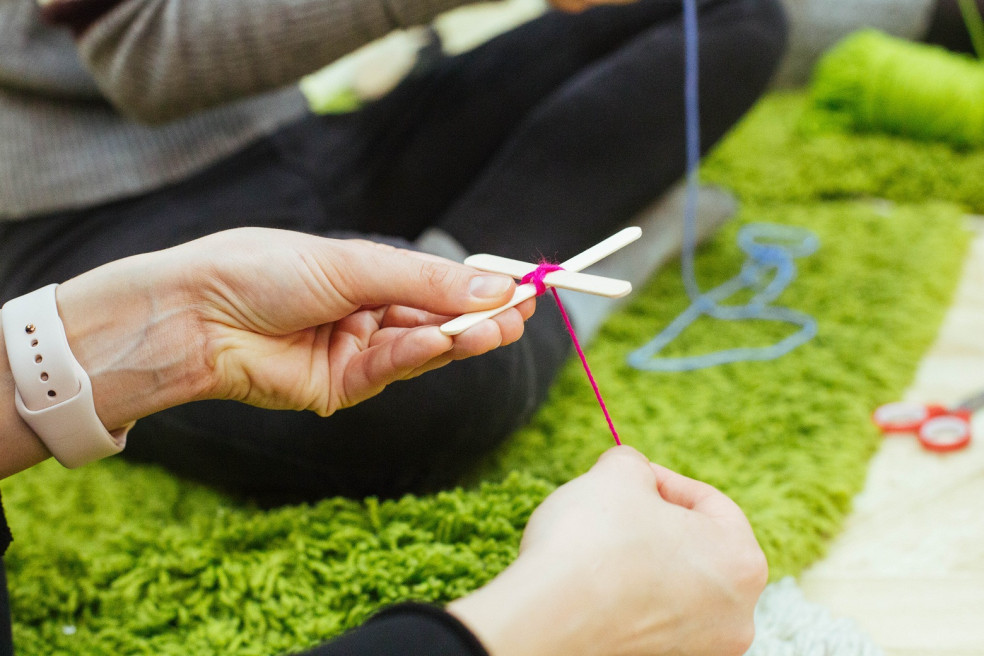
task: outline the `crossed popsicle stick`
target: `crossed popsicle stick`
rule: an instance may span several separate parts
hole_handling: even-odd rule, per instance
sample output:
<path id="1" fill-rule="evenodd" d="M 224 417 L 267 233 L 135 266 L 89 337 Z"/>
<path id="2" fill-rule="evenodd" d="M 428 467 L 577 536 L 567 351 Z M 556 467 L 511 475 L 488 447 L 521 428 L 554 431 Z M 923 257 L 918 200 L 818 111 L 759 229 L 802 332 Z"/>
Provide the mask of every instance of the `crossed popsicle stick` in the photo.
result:
<path id="1" fill-rule="evenodd" d="M 543 284 L 547 287 L 555 287 L 614 298 L 625 296 L 631 292 L 631 283 L 627 281 L 587 274 L 579 272 L 641 237 L 641 229 L 637 227 L 628 227 L 560 264 L 561 270 L 552 271 L 543 277 Z M 511 300 L 498 308 L 465 314 L 443 324 L 440 329 L 444 335 L 457 335 L 480 322 L 535 296 L 537 292 L 535 285 L 531 282 L 517 286 Z M 520 279 L 536 269 L 538 265 L 488 254 L 476 254 L 467 258 L 463 263 L 483 271 L 507 275 Z"/>

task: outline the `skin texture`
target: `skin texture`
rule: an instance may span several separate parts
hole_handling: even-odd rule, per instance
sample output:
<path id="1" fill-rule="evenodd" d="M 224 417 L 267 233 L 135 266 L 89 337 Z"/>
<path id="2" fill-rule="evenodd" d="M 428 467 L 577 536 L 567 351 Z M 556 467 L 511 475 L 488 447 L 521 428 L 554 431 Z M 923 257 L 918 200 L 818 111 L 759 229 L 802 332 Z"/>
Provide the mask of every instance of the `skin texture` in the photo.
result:
<path id="1" fill-rule="evenodd" d="M 235 399 L 262 407 L 307 410 L 326 415 L 378 393 L 384 386 L 519 339 L 535 305 L 532 299 L 453 338 L 442 335 L 438 327 L 452 315 L 501 305 L 511 297 L 515 282 L 441 259 L 363 242 L 336 241 L 292 232 L 250 228 L 220 233 L 168 250 L 120 260 L 63 283 L 56 297 L 72 351 L 91 377 L 97 413 L 108 428 L 116 428 L 161 409 L 197 399 Z M 572 656 L 741 655 L 753 639 L 753 608 L 768 578 L 765 559 L 741 510 L 718 490 L 655 465 L 637 451 L 625 446 L 608 450 L 589 472 L 557 489 L 530 517 L 517 560 L 488 585 L 448 607 L 497 656 Z M 4 349 L 0 352 L 0 478 L 49 457 L 43 443 L 20 420 L 13 405 L 13 384 Z"/>
<path id="2" fill-rule="evenodd" d="M 556 490 L 534 513 L 526 529 L 518 559 L 496 579 L 473 594 L 451 604 L 448 609 L 474 630 L 493 656 L 564 655 L 652 656 L 659 654 L 713 654 L 725 656 L 744 654 L 754 637 L 753 610 L 767 580 L 768 566 L 743 513 L 730 499 L 709 485 L 681 476 L 653 463 L 631 447 L 621 446 L 607 451 L 589 472 Z"/>
<path id="3" fill-rule="evenodd" d="M 523 321 L 533 313 L 534 302 L 527 302 L 452 338 L 439 333 L 439 325 L 457 314 L 499 306 L 510 298 L 516 283 L 505 276 L 484 274 L 454 262 L 368 242 L 332 240 L 288 231 L 251 228 L 218 233 L 172 249 L 119 260 L 61 284 L 56 297 L 71 349 L 91 378 L 97 414 L 110 431 L 164 408 L 200 399 L 233 399 L 261 407 L 312 411 L 325 416 L 377 394 L 387 385 L 515 341 L 523 334 Z M 19 418 L 13 404 L 13 384 L 4 350 L 0 359 L 0 385 L 4 400 L 0 444 L 5 456 L 0 475 L 7 476 L 47 457 L 47 451 Z"/>

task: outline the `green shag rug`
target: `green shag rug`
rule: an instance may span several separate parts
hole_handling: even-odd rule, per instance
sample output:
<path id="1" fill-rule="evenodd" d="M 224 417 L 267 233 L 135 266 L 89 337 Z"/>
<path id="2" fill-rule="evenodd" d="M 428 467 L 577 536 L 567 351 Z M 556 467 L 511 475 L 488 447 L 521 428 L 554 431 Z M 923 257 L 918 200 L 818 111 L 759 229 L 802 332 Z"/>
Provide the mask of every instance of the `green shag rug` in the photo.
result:
<path id="1" fill-rule="evenodd" d="M 964 211 L 984 212 L 984 154 L 878 136 L 809 135 L 797 130 L 804 95 L 770 95 L 707 161 L 705 179 L 734 189 L 744 203 L 740 216 L 700 252 L 697 265 L 705 287 L 734 275 L 743 258 L 734 241 L 737 227 L 747 220 L 807 225 L 823 240 L 820 252 L 799 262 L 800 276 L 779 302 L 818 317 L 819 337 L 777 361 L 734 364 L 683 375 L 638 372 L 625 365 L 626 354 L 649 339 L 687 305 L 677 267 L 667 267 L 606 326 L 587 353 L 621 435 L 654 460 L 720 487 L 744 507 L 768 556 L 773 578 L 796 573 L 819 557 L 842 524 L 879 440 L 868 415 L 877 404 L 898 398 L 933 338 L 958 278 L 968 238 L 961 223 Z M 71 473 L 50 462 L 4 482 L 4 499 L 16 540 L 7 556 L 17 643 L 21 654 L 266 654 L 301 650 L 360 622 L 380 606 L 408 598 L 443 602 L 488 581 L 513 558 L 527 515 L 555 486 L 585 470 L 612 441 L 578 362 L 570 362 L 541 413 L 459 490 L 387 502 L 329 499 L 317 505 L 262 511 L 159 471 L 110 460 Z M 772 342 L 793 328 L 763 322 L 720 325 L 704 320 L 673 345 L 673 354 Z"/>

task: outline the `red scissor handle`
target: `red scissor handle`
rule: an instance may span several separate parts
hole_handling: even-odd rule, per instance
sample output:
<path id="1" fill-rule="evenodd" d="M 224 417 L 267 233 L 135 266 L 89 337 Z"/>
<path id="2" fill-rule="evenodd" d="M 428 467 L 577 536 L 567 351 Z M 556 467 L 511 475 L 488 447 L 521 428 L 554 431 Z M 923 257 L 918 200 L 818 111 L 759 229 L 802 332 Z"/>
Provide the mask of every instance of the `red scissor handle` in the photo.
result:
<path id="1" fill-rule="evenodd" d="M 929 405 L 906 402 L 896 402 L 880 406 L 872 415 L 873 422 L 885 433 L 915 433 L 929 419 L 946 414 L 948 409 L 941 405 Z"/>
<path id="2" fill-rule="evenodd" d="M 933 451 L 944 452 L 956 450 L 966 447 L 972 439 L 971 411 L 957 411 L 927 419 L 916 433 L 921 444 L 926 448 Z"/>

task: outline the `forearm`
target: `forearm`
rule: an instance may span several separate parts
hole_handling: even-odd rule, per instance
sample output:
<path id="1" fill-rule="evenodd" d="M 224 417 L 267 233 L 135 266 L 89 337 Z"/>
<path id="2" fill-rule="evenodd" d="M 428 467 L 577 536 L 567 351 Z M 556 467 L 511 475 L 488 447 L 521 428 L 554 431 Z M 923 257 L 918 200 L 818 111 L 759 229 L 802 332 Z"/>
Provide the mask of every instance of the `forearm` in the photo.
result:
<path id="1" fill-rule="evenodd" d="M 73 353 L 90 377 L 97 414 L 109 431 L 160 410 L 205 397 L 209 376 L 203 365 L 204 338 L 194 317 L 197 306 L 192 288 L 184 283 L 180 263 L 173 258 L 174 251 L 164 251 L 116 261 L 60 284 L 57 296 L 58 306 Z"/>
<path id="2" fill-rule="evenodd" d="M 192 329 L 195 323 L 189 316 L 194 307 L 184 289 L 180 272 L 161 254 L 153 254 L 117 261 L 60 284 L 56 296 L 58 309 L 72 353 L 87 373 L 91 382 L 96 412 L 103 425 L 112 431 L 159 410 L 201 397 L 207 388 L 208 377 L 201 364 L 201 339 Z M 14 403 L 14 384 L 5 347 L 0 337 L 0 479 L 34 465 L 51 455 L 43 443 L 19 416 Z"/>
<path id="3" fill-rule="evenodd" d="M 593 598 L 584 594 L 580 588 L 585 572 L 574 572 L 562 561 L 531 562 L 522 556 L 483 588 L 448 604 L 448 611 L 473 632 L 492 656 L 594 656 L 601 653 L 620 654 L 609 627 L 597 624 Z"/>
<path id="4" fill-rule="evenodd" d="M 200 2 L 184 0 L 121 0 L 90 23 L 59 15 L 58 7 L 90 3 L 96 12 L 108 5 L 94 0 L 56 0 L 44 11 L 80 31 L 79 46 L 82 57 L 105 94 L 120 110 L 143 121 L 160 122 L 243 97 L 280 88 L 395 29 L 427 23 L 441 12 L 473 0 L 253 0 Z"/>
<path id="5" fill-rule="evenodd" d="M 379 393 L 387 385 L 515 341 L 522 335 L 522 322 L 532 314 L 532 303 L 521 305 L 452 338 L 441 333 L 438 326 L 448 316 L 499 307 L 511 297 L 516 285 L 508 277 L 486 274 L 452 262 L 359 241 L 348 242 L 288 231 L 248 228 L 214 234 L 176 247 L 115 261 L 59 285 L 55 300 L 71 354 L 88 374 L 97 418 L 110 433 L 164 408 L 202 399 L 230 399 L 272 409 L 310 410 L 325 416 Z M 19 427 L 16 409 L 6 404 L 3 422 Z M 20 458 L 7 474 L 33 464 L 31 458 Z M 23 434 L 12 447 L 22 453 L 31 437 Z M 14 396 L 9 370 L 4 376 L 8 400 Z M 13 325 L 9 314 L 4 330 L 17 330 Z"/>

